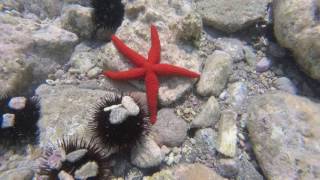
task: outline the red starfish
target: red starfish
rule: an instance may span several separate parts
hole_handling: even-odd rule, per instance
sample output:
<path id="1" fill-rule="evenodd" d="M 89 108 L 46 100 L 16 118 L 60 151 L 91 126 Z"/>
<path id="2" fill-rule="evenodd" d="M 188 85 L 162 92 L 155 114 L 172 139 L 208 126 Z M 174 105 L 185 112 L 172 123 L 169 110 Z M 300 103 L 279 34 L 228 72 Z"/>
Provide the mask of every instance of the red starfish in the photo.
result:
<path id="1" fill-rule="evenodd" d="M 136 79 L 144 77 L 145 81 L 147 97 L 148 107 L 150 114 L 151 123 L 154 124 L 157 118 L 157 107 L 158 97 L 159 81 L 157 76 L 164 75 L 176 75 L 188 77 L 192 78 L 196 78 L 200 76 L 199 74 L 180 67 L 175 66 L 168 64 L 159 64 L 160 60 L 160 52 L 161 50 L 159 36 L 156 27 L 152 25 L 151 28 L 151 39 L 152 45 L 149 51 L 148 56 L 148 60 L 128 47 L 118 38 L 114 35 L 112 36 L 112 40 L 117 49 L 121 53 L 131 61 L 137 67 L 126 71 L 117 72 L 109 71 L 104 72 L 103 74 L 108 77 L 112 79 L 121 80 Z"/>

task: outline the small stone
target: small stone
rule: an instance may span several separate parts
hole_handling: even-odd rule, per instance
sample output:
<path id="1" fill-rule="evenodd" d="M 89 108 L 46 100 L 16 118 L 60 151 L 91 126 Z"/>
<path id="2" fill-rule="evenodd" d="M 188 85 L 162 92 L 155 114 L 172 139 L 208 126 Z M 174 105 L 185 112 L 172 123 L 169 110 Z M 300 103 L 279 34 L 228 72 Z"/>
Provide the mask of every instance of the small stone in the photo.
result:
<path id="1" fill-rule="evenodd" d="M 151 139 L 150 138 L 146 138 L 144 139 L 143 139 L 141 143 L 140 143 L 132 149 L 131 154 L 131 163 L 141 168 L 146 168 L 155 167 L 160 165 L 163 159 L 163 156 L 162 156 L 160 147 Z"/>
<path id="2" fill-rule="evenodd" d="M 74 180 L 73 176 L 72 176 L 66 172 L 62 170 L 62 171 L 59 172 L 58 176 L 59 180 Z"/>
<path id="3" fill-rule="evenodd" d="M 198 155 L 207 155 L 214 156 L 216 152 L 216 148 L 217 134 L 212 128 L 206 128 L 204 129 L 200 129 L 196 131 L 194 139 L 195 139 L 196 143 L 195 147 L 199 148 Z"/>
<path id="4" fill-rule="evenodd" d="M 201 107 L 201 111 L 200 112 L 192 122 L 191 127 L 196 128 L 201 128 L 213 126 L 219 120 L 220 116 L 220 109 L 219 104 L 215 97 L 213 96 L 211 96 L 205 104 Z"/>
<path id="5" fill-rule="evenodd" d="M 124 96 L 122 99 L 121 104 L 122 102 L 123 107 L 127 109 L 130 115 L 134 116 L 138 115 L 140 111 L 139 106 L 135 103 L 134 99 L 129 96 Z"/>
<path id="6" fill-rule="evenodd" d="M 267 58 L 265 57 L 261 59 L 261 61 L 260 59 L 256 65 L 256 71 L 260 73 L 264 72 L 268 70 L 269 70 L 269 69 L 271 65 L 271 61 Z"/>
<path id="7" fill-rule="evenodd" d="M 186 122 L 175 114 L 173 109 L 164 108 L 159 111 L 158 112 L 158 117 L 157 121 L 153 126 L 152 128 L 154 132 L 154 138 L 156 142 L 160 145 L 173 146 L 178 146 L 182 144 L 186 138 L 187 136 L 188 127 Z"/>
<path id="8" fill-rule="evenodd" d="M 3 170 L 0 174 L 0 179 L 3 180 L 30 180 L 32 179 L 34 175 L 34 171 L 32 169 L 23 167 L 23 168 L 18 167 L 10 170 L 4 171 Z"/>
<path id="9" fill-rule="evenodd" d="M 275 87 L 279 90 L 281 90 L 287 92 L 291 94 L 297 94 L 297 89 L 293 83 L 289 78 L 285 77 L 281 77 L 277 79 L 273 82 L 273 83 Z"/>
<path id="10" fill-rule="evenodd" d="M 119 108 L 112 109 L 110 115 L 109 120 L 111 124 L 119 124 L 126 120 L 127 118 L 130 114 L 128 110 L 122 107 L 117 107 Z"/>
<path id="11" fill-rule="evenodd" d="M 269 53 L 274 57 L 279 58 L 283 58 L 286 54 L 286 50 L 282 47 L 275 43 L 271 42 L 270 41 L 268 48 L 268 53 Z"/>
<path id="12" fill-rule="evenodd" d="M 218 165 L 218 169 L 219 173 L 225 177 L 230 178 L 234 177 L 238 174 L 239 170 L 239 168 L 237 162 L 233 159 L 220 159 Z"/>
<path id="13" fill-rule="evenodd" d="M 248 46 L 244 46 L 245 58 L 245 59 L 247 63 L 248 64 L 252 67 L 254 67 L 256 65 L 257 59 L 257 55 L 255 53 L 253 48 Z"/>
<path id="14" fill-rule="evenodd" d="M 11 98 L 8 104 L 8 106 L 12 109 L 17 110 L 21 110 L 25 108 L 26 104 L 27 98 L 23 97 L 13 97 L 15 98 Z"/>
<path id="15" fill-rule="evenodd" d="M 16 115 L 7 113 L 2 115 L 2 119 L 0 119 L 0 127 L 2 128 L 6 128 L 13 127 L 15 123 L 15 116 Z"/>
<path id="16" fill-rule="evenodd" d="M 114 105 L 107 107 L 104 108 L 104 111 L 107 112 L 120 107 L 123 105 L 121 104 L 117 104 L 119 105 Z"/>
<path id="17" fill-rule="evenodd" d="M 164 145 L 162 146 L 161 147 L 161 152 L 164 158 L 164 156 L 170 153 L 170 149 L 166 146 Z"/>
<path id="18" fill-rule="evenodd" d="M 55 169 L 57 170 L 61 168 L 62 164 L 62 163 L 65 159 L 66 158 L 65 151 L 60 149 L 55 149 L 57 150 L 53 150 L 52 154 L 48 157 L 47 163 L 50 169 Z"/>
<path id="19" fill-rule="evenodd" d="M 212 95 L 217 96 L 222 92 L 226 85 L 232 70 L 232 60 L 231 56 L 227 53 L 222 51 L 216 50 L 213 54 L 208 57 L 205 63 L 203 71 L 200 77 L 200 79 L 197 85 L 197 91 L 200 95 L 205 96 L 207 96 Z"/>
<path id="20" fill-rule="evenodd" d="M 85 156 L 85 154 L 89 151 L 86 149 L 79 149 L 81 150 L 77 150 L 70 153 L 66 155 L 66 160 L 69 162 L 74 163 L 78 161 L 84 156 Z"/>
<path id="21" fill-rule="evenodd" d="M 75 178 L 78 179 L 86 179 L 90 178 L 95 177 L 99 174 L 98 173 L 99 168 L 96 162 L 88 162 L 79 169 L 75 171 Z"/>
<path id="22" fill-rule="evenodd" d="M 215 44 L 218 50 L 221 50 L 229 54 L 234 62 L 238 62 L 244 59 L 245 58 L 243 45 L 241 41 L 237 39 L 231 38 L 218 38 L 215 42 Z"/>
<path id="23" fill-rule="evenodd" d="M 234 109 L 239 109 L 244 106 L 243 105 L 244 102 L 247 97 L 248 93 L 248 89 L 246 84 L 243 82 L 235 82 L 228 87 L 228 91 L 230 96 L 227 98 L 226 102 L 231 105 Z"/>
<path id="24" fill-rule="evenodd" d="M 217 146 L 217 150 L 221 153 L 225 155 L 230 157 L 234 157 L 236 153 L 237 137 L 237 128 L 236 123 L 237 113 L 230 111 L 227 110 L 222 113 L 219 124 L 219 129 Z"/>

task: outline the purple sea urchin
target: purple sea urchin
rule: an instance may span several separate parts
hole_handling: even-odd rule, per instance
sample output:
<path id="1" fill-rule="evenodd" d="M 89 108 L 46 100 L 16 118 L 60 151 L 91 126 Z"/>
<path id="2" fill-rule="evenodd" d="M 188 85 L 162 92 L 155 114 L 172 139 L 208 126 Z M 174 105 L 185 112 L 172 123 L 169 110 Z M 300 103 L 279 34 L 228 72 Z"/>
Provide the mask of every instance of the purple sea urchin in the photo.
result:
<path id="1" fill-rule="evenodd" d="M 94 139 L 91 139 L 89 143 L 86 142 L 82 139 L 78 140 L 78 139 L 65 139 L 57 143 L 59 145 L 56 147 L 51 147 L 45 150 L 43 157 L 41 159 L 39 168 L 37 176 L 42 177 L 48 178 L 50 180 L 55 180 L 62 176 L 71 176 L 77 179 L 88 179 L 107 180 L 111 178 L 111 173 L 109 163 L 109 159 L 106 153 L 95 143 Z M 82 170 L 87 166 L 92 166 L 89 172 L 87 172 L 84 176 L 88 176 L 84 178 L 80 171 L 86 171 Z"/>
<path id="2" fill-rule="evenodd" d="M 113 93 L 109 93 L 98 102 L 93 109 L 92 117 L 89 123 L 89 127 L 93 133 L 95 137 L 99 139 L 106 147 L 113 148 L 117 148 L 121 150 L 133 147 L 136 143 L 140 141 L 142 137 L 146 136 L 150 131 L 150 125 L 149 120 L 147 114 L 146 106 L 141 97 L 135 96 L 134 93 L 129 94 L 129 95 L 139 107 L 139 111 L 137 115 L 130 115 L 126 116 L 124 120 L 119 123 L 113 123 L 110 121 L 111 115 L 111 111 L 105 109 L 111 106 L 111 108 L 116 107 L 122 103 L 122 98 L 126 96 Z"/>
<path id="3" fill-rule="evenodd" d="M 35 142 L 38 134 L 37 122 L 40 117 L 40 112 L 39 99 L 36 97 L 29 98 L 19 97 L 7 97 L 0 100 L 0 144 L 15 144 L 20 143 L 25 140 L 29 142 Z M 10 122 L 12 119 L 12 124 L 5 126 L 4 125 L 8 119 L 8 117 L 11 117 Z"/>
<path id="4" fill-rule="evenodd" d="M 124 6 L 121 2 L 121 0 L 91 0 L 91 4 L 94 9 L 93 21 L 95 24 L 97 29 L 100 28 L 106 28 L 114 30 L 118 28 L 121 24 L 123 20 L 124 14 Z"/>

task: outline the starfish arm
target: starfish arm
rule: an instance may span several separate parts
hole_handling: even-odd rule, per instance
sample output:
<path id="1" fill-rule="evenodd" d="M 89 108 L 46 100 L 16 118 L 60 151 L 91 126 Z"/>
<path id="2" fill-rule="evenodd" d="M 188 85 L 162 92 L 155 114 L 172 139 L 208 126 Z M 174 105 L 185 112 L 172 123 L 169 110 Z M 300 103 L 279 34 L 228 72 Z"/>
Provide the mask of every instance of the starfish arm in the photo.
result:
<path id="1" fill-rule="evenodd" d="M 158 96 L 159 82 L 157 77 L 155 73 L 150 71 L 146 73 L 145 80 L 147 97 L 148 107 L 150 114 L 150 119 L 152 124 L 154 124 L 156 122 L 157 118 L 157 110 Z"/>
<path id="2" fill-rule="evenodd" d="M 195 72 L 191 71 L 190 71 L 184 68 L 183 68 L 168 64 L 157 64 L 152 66 L 155 72 L 159 75 L 175 75 L 187 77 L 193 78 L 197 78 L 201 75 Z"/>
<path id="3" fill-rule="evenodd" d="M 118 51 L 131 61 L 133 64 L 139 67 L 143 66 L 143 65 L 146 60 L 144 57 L 137 53 L 133 50 L 124 44 L 119 38 L 114 35 L 112 35 L 112 41 L 117 49 L 118 49 Z"/>
<path id="4" fill-rule="evenodd" d="M 149 60 L 151 64 L 158 64 L 160 61 L 161 48 L 160 43 L 159 36 L 156 28 L 153 24 L 151 27 L 151 39 L 152 45 L 149 51 L 148 56 L 148 62 Z"/>
<path id="5" fill-rule="evenodd" d="M 105 71 L 103 74 L 103 75 L 112 79 L 119 80 L 124 80 L 137 79 L 143 77 L 145 74 L 145 70 L 142 68 L 136 68 L 132 69 L 129 69 L 131 70 L 117 72 L 111 71 Z"/>

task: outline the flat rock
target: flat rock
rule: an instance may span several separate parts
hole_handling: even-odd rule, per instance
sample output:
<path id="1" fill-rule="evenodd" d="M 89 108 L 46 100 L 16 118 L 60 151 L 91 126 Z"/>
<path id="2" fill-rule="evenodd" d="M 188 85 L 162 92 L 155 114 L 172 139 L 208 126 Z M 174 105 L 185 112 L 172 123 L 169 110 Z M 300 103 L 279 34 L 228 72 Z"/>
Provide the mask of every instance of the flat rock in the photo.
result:
<path id="1" fill-rule="evenodd" d="M 253 144 L 253 149 L 261 168 L 268 179 L 316 179 L 320 177 L 319 165 L 320 157 L 320 109 L 320 104 L 315 103 L 306 98 L 301 97 L 285 93 L 278 92 L 273 94 L 267 94 L 255 97 L 249 107 L 248 131 L 250 139 Z"/>
<path id="2" fill-rule="evenodd" d="M 234 38 L 219 38 L 215 40 L 215 45 L 218 50 L 221 50 L 229 54 L 232 58 L 233 62 L 238 62 L 244 59 L 245 57 L 244 51 L 244 47 L 243 43 L 239 40 Z"/>
<path id="3" fill-rule="evenodd" d="M 36 93 L 40 98 L 41 113 L 41 117 L 38 122 L 40 133 L 40 146 L 45 145 L 51 142 L 55 142 L 65 136 L 69 136 L 76 135 L 82 137 L 90 138 L 89 132 L 87 128 L 88 121 L 89 117 L 88 117 L 90 110 L 100 97 L 106 96 L 106 91 L 83 89 L 72 86 L 67 85 L 55 86 L 41 85 L 36 89 Z"/>
<path id="4" fill-rule="evenodd" d="M 201 110 L 200 112 L 191 123 L 191 127 L 198 128 L 213 127 L 219 119 L 220 117 L 220 107 L 218 102 L 214 96 L 211 96 L 205 104 L 200 108 Z"/>
<path id="5" fill-rule="evenodd" d="M 197 12 L 199 12 L 202 16 L 204 23 L 205 24 L 225 32 L 231 33 L 242 29 L 259 21 L 265 17 L 268 3 L 271 1 L 269 0 L 258 0 L 254 1 L 248 0 L 227 0 L 229 1 L 221 0 L 210 1 L 206 0 L 196 0 L 196 6 Z"/>
<path id="6" fill-rule="evenodd" d="M 204 65 L 204 68 L 199 81 L 197 85 L 197 91 L 200 95 L 205 96 L 211 95 L 218 96 L 222 91 L 224 89 L 227 82 L 231 73 L 232 67 L 232 63 L 231 56 L 225 52 L 217 50 L 214 53 L 208 57 Z"/>
<path id="7" fill-rule="evenodd" d="M 96 162 L 88 162 L 85 164 L 79 169 L 75 171 L 75 178 L 78 179 L 87 179 L 91 177 L 92 179 L 92 177 L 96 177 L 98 173 L 99 168 Z"/>
<path id="8" fill-rule="evenodd" d="M 161 153 L 161 150 L 159 146 L 150 138 L 145 138 L 147 139 L 142 140 L 142 142 L 136 145 L 131 151 L 131 163 L 141 168 L 149 168 L 159 166 L 162 161 L 163 157 Z"/>
<path id="9" fill-rule="evenodd" d="M 320 5 L 319 1 L 305 0 L 277 0 L 273 1 L 274 29 L 275 35 L 280 45 L 291 50 L 295 56 L 295 60 L 309 76 L 315 79 L 320 80 L 320 42 L 320 29 L 318 9 L 319 9 Z"/>
<path id="10" fill-rule="evenodd" d="M 229 95 L 227 99 L 226 98 L 226 102 L 230 105 L 236 110 L 238 110 L 245 106 L 244 105 L 243 103 L 244 103 L 248 95 L 248 90 L 247 85 L 243 82 L 239 81 L 241 82 L 236 82 L 229 85 L 227 90 Z"/>
<path id="11" fill-rule="evenodd" d="M 55 26 L 50 25 L 37 31 L 33 33 L 32 37 L 34 42 L 33 45 L 33 50 L 37 52 L 39 54 L 44 57 L 48 57 L 54 59 L 61 64 L 62 64 L 66 63 L 69 59 L 77 42 L 78 42 L 78 38 L 76 34 L 73 33 L 60 28 Z"/>
<path id="12" fill-rule="evenodd" d="M 185 32 L 189 31 L 189 26 L 183 25 L 185 16 L 189 15 L 193 17 L 192 13 L 197 13 L 191 8 L 193 4 L 180 1 L 175 1 L 174 3 L 139 0 L 134 1 L 126 0 L 126 14 L 121 26 L 117 30 L 116 35 L 127 45 L 146 58 L 150 47 L 150 24 L 152 23 L 157 27 L 161 44 L 161 63 L 166 63 L 178 66 L 194 71 L 199 72 L 201 64 L 197 49 L 195 47 L 188 45 L 185 41 L 181 41 L 178 32 Z M 159 96 L 159 103 L 166 106 L 171 104 L 181 98 L 187 91 L 191 89 L 196 80 L 188 78 L 169 76 L 171 77 L 164 77 L 160 79 Z M 101 59 L 101 68 L 106 70 L 121 71 L 126 70 L 134 66 L 132 63 L 118 52 L 112 43 L 108 43 L 101 47 L 101 51 L 96 55 L 98 59 Z M 144 83 L 137 81 L 131 81 L 135 86 L 144 91 Z M 202 27 L 194 30 L 197 30 L 191 34 L 201 34 Z"/>
<path id="13" fill-rule="evenodd" d="M 94 29 L 94 25 L 92 19 L 93 12 L 93 8 L 87 7 L 82 6 L 78 4 L 70 4 L 72 5 L 65 6 L 62 13 L 61 20 L 60 18 L 61 27 L 76 34 L 81 38 L 87 39 L 92 37 Z"/>
<path id="14" fill-rule="evenodd" d="M 237 113 L 227 110 L 222 112 L 221 117 L 219 123 L 219 128 L 217 145 L 217 149 L 218 151 L 226 156 L 233 157 L 236 155 L 237 141 L 237 124 L 236 126 Z"/>
<path id="15" fill-rule="evenodd" d="M 173 146 L 177 146 L 181 145 L 187 136 L 187 132 L 188 128 L 187 124 L 184 120 L 180 118 L 175 114 L 173 109 L 164 108 L 160 110 L 159 109 L 158 114 L 157 120 L 156 122 L 152 127 L 154 134 L 155 141 L 160 145 Z"/>

